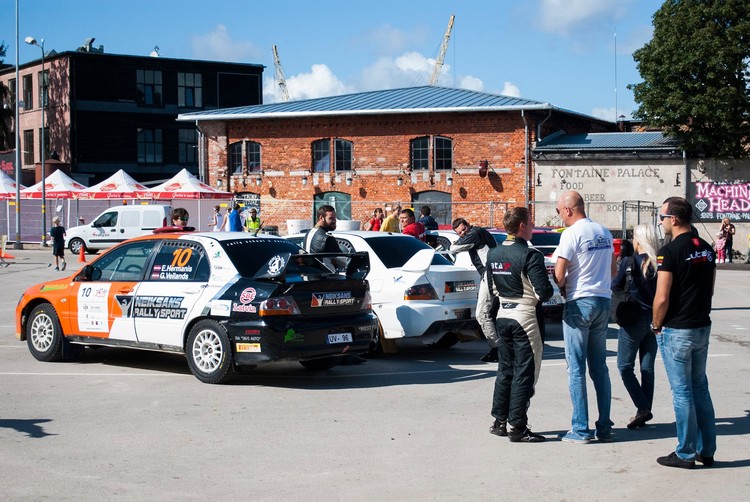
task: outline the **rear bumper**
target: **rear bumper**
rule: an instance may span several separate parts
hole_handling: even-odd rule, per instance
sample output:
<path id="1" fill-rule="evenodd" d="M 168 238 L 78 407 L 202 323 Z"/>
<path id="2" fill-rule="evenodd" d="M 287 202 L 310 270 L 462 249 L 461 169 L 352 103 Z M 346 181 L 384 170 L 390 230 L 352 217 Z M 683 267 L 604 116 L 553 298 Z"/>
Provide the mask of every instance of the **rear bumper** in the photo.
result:
<path id="1" fill-rule="evenodd" d="M 427 335 L 439 337 L 450 332 L 454 332 L 471 337 L 478 328 L 476 320 L 476 299 L 467 299 L 448 302 L 428 301 L 406 301 L 399 305 L 387 304 L 374 305 L 374 310 L 378 314 L 385 339 L 420 337 Z"/>
<path id="2" fill-rule="evenodd" d="M 271 318 L 261 321 L 230 323 L 227 327 L 236 365 L 253 366 L 267 362 L 282 361 L 299 361 L 346 354 L 360 354 L 368 351 L 377 334 L 378 328 L 377 317 L 372 313 L 364 313 L 331 320 L 322 319 L 317 321 L 308 319 L 299 323 L 283 317 Z M 329 340 L 329 335 L 351 335 L 351 341 Z"/>

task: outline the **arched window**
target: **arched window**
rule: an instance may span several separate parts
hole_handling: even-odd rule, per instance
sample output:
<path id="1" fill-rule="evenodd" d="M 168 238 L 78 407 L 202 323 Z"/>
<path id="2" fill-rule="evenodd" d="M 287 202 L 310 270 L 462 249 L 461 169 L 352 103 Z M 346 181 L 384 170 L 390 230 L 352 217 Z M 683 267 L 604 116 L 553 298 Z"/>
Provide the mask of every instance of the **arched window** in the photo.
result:
<path id="1" fill-rule="evenodd" d="M 247 165 L 247 169 L 248 173 L 253 172 L 259 172 L 262 170 L 261 157 L 261 153 L 262 149 L 260 143 L 252 141 L 248 141 L 244 144 L 246 145 Z"/>
<path id="2" fill-rule="evenodd" d="M 411 155 L 410 164 L 412 170 L 429 170 L 429 137 L 425 136 L 411 140 L 410 145 Z"/>
<path id="3" fill-rule="evenodd" d="M 443 137 L 434 137 L 434 166 L 435 170 L 447 170 L 452 169 L 453 165 L 452 146 L 452 139 Z"/>
<path id="4" fill-rule="evenodd" d="M 228 160 L 228 168 L 230 173 L 237 175 L 243 174 L 242 169 L 242 142 L 240 141 L 229 145 Z"/>

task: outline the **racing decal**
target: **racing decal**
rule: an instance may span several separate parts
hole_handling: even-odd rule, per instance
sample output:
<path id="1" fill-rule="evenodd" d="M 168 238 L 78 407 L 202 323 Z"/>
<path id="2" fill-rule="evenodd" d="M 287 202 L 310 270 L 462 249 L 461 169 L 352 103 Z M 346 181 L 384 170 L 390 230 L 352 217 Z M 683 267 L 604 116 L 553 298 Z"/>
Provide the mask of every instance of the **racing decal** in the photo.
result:
<path id="1" fill-rule="evenodd" d="M 350 292 L 345 292 L 316 293 L 312 293 L 312 298 L 311 307 L 324 307 L 348 305 L 354 305 L 355 299 Z"/>
<path id="2" fill-rule="evenodd" d="M 218 317 L 218 316 L 227 317 L 230 315 L 231 301 L 227 300 L 215 300 L 211 302 L 210 309 L 210 315 Z"/>
<path id="3" fill-rule="evenodd" d="M 108 303 L 110 283 L 103 283 L 101 284 L 93 284 L 89 286 L 83 286 L 79 288 L 77 301 L 78 307 L 78 330 L 84 332 L 95 332 L 106 333 L 109 331 L 108 320 L 109 315 L 108 308 Z"/>
<path id="4" fill-rule="evenodd" d="M 138 318 L 178 319 L 184 319 L 188 309 L 180 307 L 185 297 L 171 296 L 136 296 L 134 302 L 132 312 L 132 316 Z"/>
<path id="5" fill-rule="evenodd" d="M 510 268 L 511 270 L 511 262 L 505 262 L 504 263 L 498 262 L 491 262 L 491 269 L 493 275 L 511 275 Z"/>
<path id="6" fill-rule="evenodd" d="M 133 296 L 125 295 L 115 295 L 115 299 L 121 311 L 123 317 L 132 317 Z"/>
<path id="7" fill-rule="evenodd" d="M 268 269 L 267 273 L 272 276 L 276 276 L 284 269 L 285 261 L 282 256 L 276 255 L 268 262 Z"/>
<path id="8" fill-rule="evenodd" d="M 236 352 L 244 352 L 261 353 L 261 343 L 236 343 Z"/>
<path id="9" fill-rule="evenodd" d="M 240 295 L 239 299 L 242 304 L 246 304 L 250 303 L 255 299 L 256 295 L 256 290 L 251 287 L 244 289 Z"/>
<path id="10" fill-rule="evenodd" d="M 172 253 L 172 261 L 168 264 L 155 264 L 152 269 L 151 276 L 151 280 L 179 280 L 177 281 L 192 280 L 194 269 L 193 265 L 189 264 L 190 260 L 193 255 L 193 249 L 189 247 L 175 249 Z"/>
<path id="11" fill-rule="evenodd" d="M 284 343 L 304 343 L 304 336 L 300 333 L 297 332 L 293 329 L 288 329 L 285 335 L 284 339 Z"/>
<path id="12" fill-rule="evenodd" d="M 46 284 L 39 290 L 42 292 L 61 290 L 67 288 L 67 284 Z"/>

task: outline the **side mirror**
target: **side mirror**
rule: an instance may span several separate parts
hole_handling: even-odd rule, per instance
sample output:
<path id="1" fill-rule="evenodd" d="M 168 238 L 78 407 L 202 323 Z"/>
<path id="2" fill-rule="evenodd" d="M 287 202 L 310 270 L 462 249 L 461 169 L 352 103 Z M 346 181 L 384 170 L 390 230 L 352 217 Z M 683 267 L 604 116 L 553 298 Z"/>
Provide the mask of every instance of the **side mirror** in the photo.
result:
<path id="1" fill-rule="evenodd" d="M 102 271 L 97 267 L 91 265 L 87 265 L 82 269 L 81 276 L 85 281 L 98 281 L 102 275 Z"/>

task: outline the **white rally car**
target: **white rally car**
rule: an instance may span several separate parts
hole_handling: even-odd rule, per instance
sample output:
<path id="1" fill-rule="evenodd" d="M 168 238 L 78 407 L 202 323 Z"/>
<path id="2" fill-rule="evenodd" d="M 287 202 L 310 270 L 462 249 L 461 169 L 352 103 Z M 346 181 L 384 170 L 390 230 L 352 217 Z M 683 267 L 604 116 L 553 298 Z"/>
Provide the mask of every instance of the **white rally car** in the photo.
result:
<path id="1" fill-rule="evenodd" d="M 552 277 L 554 270 L 554 261 L 552 257 L 554 251 L 559 243 L 561 232 L 553 230 L 535 228 L 531 244 L 544 254 L 545 265 L 554 290 L 553 296 L 542 305 L 546 317 L 561 318 L 564 299 Z M 451 245 L 457 241 L 459 237 L 455 232 L 446 230 L 428 231 L 436 243 L 436 251 L 458 266 L 476 271 L 470 259 L 468 252 L 454 254 L 449 251 Z M 507 238 L 507 232 L 501 229 L 488 229 L 498 243 L 502 243 Z"/>
<path id="2" fill-rule="evenodd" d="M 373 310 L 378 316 L 380 327 L 380 344 L 387 353 L 396 349 L 393 340 L 408 338 L 420 338 L 422 342 L 442 347 L 448 347 L 460 340 L 465 341 L 481 338 L 481 332 L 475 318 L 478 287 L 478 275 L 475 271 L 455 266 L 428 245 L 411 236 L 393 233 L 361 231 L 332 231 L 342 251 L 350 252 L 368 252 L 370 261 L 370 271 L 367 277 L 372 297 Z M 301 246 L 304 238 L 303 234 L 287 237 Z"/>

